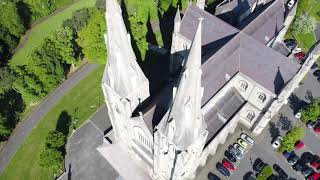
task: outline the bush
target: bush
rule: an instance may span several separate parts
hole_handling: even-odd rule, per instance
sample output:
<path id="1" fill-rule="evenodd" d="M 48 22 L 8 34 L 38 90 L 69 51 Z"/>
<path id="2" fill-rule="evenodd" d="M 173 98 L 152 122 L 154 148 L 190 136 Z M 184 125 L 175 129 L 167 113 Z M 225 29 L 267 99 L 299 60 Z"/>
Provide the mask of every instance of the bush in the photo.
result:
<path id="1" fill-rule="evenodd" d="M 56 150 L 61 150 L 64 146 L 66 142 L 66 138 L 64 134 L 58 131 L 51 131 L 46 138 L 46 146 L 49 148 L 58 149 Z"/>
<path id="2" fill-rule="evenodd" d="M 315 30 L 316 22 L 315 18 L 314 18 L 307 14 L 305 14 L 298 16 L 294 21 L 292 27 L 291 25 L 292 29 L 293 32 L 298 34 L 300 33 L 305 34 L 311 32 L 313 32 Z"/>
<path id="3" fill-rule="evenodd" d="M 44 151 L 41 152 L 40 157 L 39 165 L 42 167 L 49 168 L 53 168 L 54 170 L 58 170 L 62 165 L 63 161 L 63 157 L 61 152 L 55 149 L 49 148 L 45 148 Z"/>
<path id="4" fill-rule="evenodd" d="M 304 136 L 304 129 L 300 127 L 295 127 L 297 128 L 294 128 L 286 134 L 283 138 L 281 145 L 279 149 L 280 152 L 289 151 L 287 152 L 293 151 L 295 143 L 299 140 L 303 138 Z"/>
<path id="5" fill-rule="evenodd" d="M 265 180 L 273 174 L 272 168 L 268 165 L 267 166 L 266 165 L 258 175 L 256 179 L 257 180 Z"/>
<path id="6" fill-rule="evenodd" d="M 301 118 L 303 122 L 314 121 L 316 121 L 320 116 L 320 98 L 319 98 L 315 100 L 310 104 L 301 110 Z"/>

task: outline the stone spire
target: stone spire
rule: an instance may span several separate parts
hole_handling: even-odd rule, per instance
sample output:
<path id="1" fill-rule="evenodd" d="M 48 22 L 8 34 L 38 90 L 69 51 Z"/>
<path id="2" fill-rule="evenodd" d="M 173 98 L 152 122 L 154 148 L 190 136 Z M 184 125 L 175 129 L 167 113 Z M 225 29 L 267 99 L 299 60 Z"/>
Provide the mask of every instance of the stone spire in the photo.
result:
<path id="1" fill-rule="evenodd" d="M 130 101 L 130 105 L 132 110 L 142 101 L 149 96 L 149 86 L 144 84 L 149 84 L 147 79 L 137 63 L 135 54 L 131 46 L 130 37 L 126 29 L 125 24 L 123 20 L 120 7 L 116 0 L 106 0 L 106 10 L 107 32 L 105 40 L 107 45 L 108 53 L 108 60 L 105 74 L 104 75 L 103 82 L 107 85 L 117 94 L 121 97 L 126 99 Z M 141 90 L 143 84 L 146 90 L 142 91 Z"/>
<path id="2" fill-rule="evenodd" d="M 196 4 L 197 6 L 198 7 L 203 10 L 204 10 L 205 6 L 205 0 L 197 0 Z"/>
<path id="3" fill-rule="evenodd" d="M 188 58 L 184 67 L 174 100 L 168 112 L 167 116 L 164 117 L 163 121 L 167 121 L 168 123 L 165 130 L 165 133 L 170 140 L 182 150 L 186 149 L 190 145 L 206 130 L 206 124 L 203 118 L 201 110 L 201 101 L 203 93 L 203 87 L 201 87 L 201 73 L 202 75 L 201 66 L 201 23 L 201 19 L 193 41 L 191 47 Z"/>
<path id="4" fill-rule="evenodd" d="M 176 32 L 176 33 L 180 31 L 181 19 L 179 7 L 178 5 L 176 13 L 174 20 L 174 32 Z"/>

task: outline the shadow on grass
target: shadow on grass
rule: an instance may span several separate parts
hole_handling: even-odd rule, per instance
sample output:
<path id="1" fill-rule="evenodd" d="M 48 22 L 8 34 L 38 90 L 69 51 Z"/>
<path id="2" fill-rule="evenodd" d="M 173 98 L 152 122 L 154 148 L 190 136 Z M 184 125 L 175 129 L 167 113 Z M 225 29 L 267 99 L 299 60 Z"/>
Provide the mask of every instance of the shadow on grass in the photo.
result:
<path id="1" fill-rule="evenodd" d="M 69 133 L 71 122 L 71 115 L 69 115 L 67 111 L 63 110 L 65 111 L 62 111 L 57 122 L 56 127 L 56 131 L 58 131 L 62 133 L 67 137 Z"/>

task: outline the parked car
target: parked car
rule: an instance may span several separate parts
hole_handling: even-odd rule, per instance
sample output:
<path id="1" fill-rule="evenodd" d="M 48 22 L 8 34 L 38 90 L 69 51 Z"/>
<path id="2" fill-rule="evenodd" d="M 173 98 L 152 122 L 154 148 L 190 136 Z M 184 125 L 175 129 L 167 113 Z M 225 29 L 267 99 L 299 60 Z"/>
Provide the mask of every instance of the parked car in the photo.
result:
<path id="1" fill-rule="evenodd" d="M 314 130 L 318 135 L 320 132 L 320 127 L 315 127 Z"/>
<path id="2" fill-rule="evenodd" d="M 278 173 L 280 177 L 287 178 L 288 178 L 288 176 L 285 172 L 279 165 L 275 164 L 274 163 L 273 168 L 277 173 Z"/>
<path id="3" fill-rule="evenodd" d="M 299 119 L 301 118 L 301 112 L 297 112 L 295 115 L 296 118 Z"/>
<path id="4" fill-rule="evenodd" d="M 229 150 L 231 154 L 233 154 L 236 158 L 237 159 L 242 159 L 243 158 L 243 154 L 237 149 L 232 146 Z"/>
<path id="5" fill-rule="evenodd" d="M 208 175 L 208 180 L 221 180 L 217 175 L 212 173 L 213 172 L 209 172 Z"/>
<path id="6" fill-rule="evenodd" d="M 304 147 L 304 145 L 303 141 L 300 140 L 296 142 L 295 145 L 295 149 L 298 150 L 299 150 Z"/>
<path id="7" fill-rule="evenodd" d="M 278 149 L 281 144 L 282 138 L 283 137 L 279 136 L 273 141 L 272 146 L 272 147 L 277 149 L 277 147 Z"/>
<path id="8" fill-rule="evenodd" d="M 287 159 L 292 156 L 296 154 L 292 151 L 290 152 L 288 152 L 288 151 L 284 151 L 283 154 Z"/>
<path id="9" fill-rule="evenodd" d="M 224 167 L 222 163 L 218 162 L 216 165 L 216 169 L 224 176 L 229 177 L 230 175 L 230 174 L 229 170 L 225 167 Z"/>
<path id="10" fill-rule="evenodd" d="M 259 172 L 267 165 L 259 158 L 257 158 L 254 163 L 253 166 L 253 170 L 257 172 L 257 173 L 261 173 Z"/>
<path id="11" fill-rule="evenodd" d="M 237 149 L 238 150 L 243 154 L 245 153 L 245 149 L 237 143 L 234 143 L 233 147 Z"/>
<path id="12" fill-rule="evenodd" d="M 226 150 L 224 154 L 231 162 L 236 162 L 236 157 L 231 153 L 229 152 L 231 151 Z"/>
<path id="13" fill-rule="evenodd" d="M 244 133 L 243 133 L 240 135 L 241 139 L 242 139 L 246 142 L 251 145 L 254 145 L 255 142 L 251 137 Z"/>
<path id="14" fill-rule="evenodd" d="M 285 42 L 284 43 L 288 49 L 290 49 L 291 52 L 297 45 L 296 41 L 293 39 L 287 39 L 283 41 Z"/>
<path id="15" fill-rule="evenodd" d="M 294 6 L 295 1 L 293 0 L 289 0 L 287 4 L 287 8 L 290 9 Z"/>
<path id="16" fill-rule="evenodd" d="M 319 77 L 320 75 L 320 69 L 316 70 L 313 72 L 313 74 L 314 76 Z"/>
<path id="17" fill-rule="evenodd" d="M 239 145 L 245 149 L 249 146 L 248 145 L 243 139 L 239 138 L 237 142 L 238 142 Z"/>
<path id="18" fill-rule="evenodd" d="M 302 52 L 302 49 L 300 48 L 294 48 L 292 51 L 293 54 L 297 53 Z"/>
<path id="19" fill-rule="evenodd" d="M 301 156 L 301 160 L 305 163 L 309 163 L 314 159 L 314 155 L 309 152 L 304 152 Z"/>
<path id="20" fill-rule="evenodd" d="M 301 172 L 308 168 L 308 167 L 303 161 L 299 160 L 294 166 L 293 164 L 293 169 L 297 171 L 297 172 Z"/>
<path id="21" fill-rule="evenodd" d="M 253 172 L 250 171 L 248 172 L 244 175 L 243 180 L 256 180 L 256 177 L 255 177 Z"/>
<path id="22" fill-rule="evenodd" d="M 320 169 L 320 157 L 318 155 L 314 155 L 313 159 L 310 164 L 312 165 L 310 166 L 312 166 L 319 171 Z"/>
<path id="23" fill-rule="evenodd" d="M 300 53 L 295 53 L 294 56 L 296 58 L 299 60 L 303 60 L 305 58 L 306 54 L 303 52 L 298 52 Z"/>
<path id="24" fill-rule="evenodd" d="M 312 168 L 308 167 L 306 169 L 301 172 L 305 177 L 307 177 L 311 175 L 313 172 L 314 174 L 314 170 Z"/>
<path id="25" fill-rule="evenodd" d="M 312 175 L 308 177 L 308 180 L 320 180 L 320 173 L 313 173 Z"/>
<path id="26" fill-rule="evenodd" d="M 289 164 L 294 165 L 300 160 L 299 156 L 298 156 L 295 154 L 294 154 L 287 159 Z"/>
<path id="27" fill-rule="evenodd" d="M 230 173 L 234 173 L 235 172 L 235 168 L 231 162 L 225 158 L 223 158 L 222 162 L 223 166 L 227 168 L 230 172 Z"/>
<path id="28" fill-rule="evenodd" d="M 312 129 L 316 127 L 316 125 L 320 122 L 318 121 L 310 121 L 307 123 L 307 127 L 310 129 Z"/>

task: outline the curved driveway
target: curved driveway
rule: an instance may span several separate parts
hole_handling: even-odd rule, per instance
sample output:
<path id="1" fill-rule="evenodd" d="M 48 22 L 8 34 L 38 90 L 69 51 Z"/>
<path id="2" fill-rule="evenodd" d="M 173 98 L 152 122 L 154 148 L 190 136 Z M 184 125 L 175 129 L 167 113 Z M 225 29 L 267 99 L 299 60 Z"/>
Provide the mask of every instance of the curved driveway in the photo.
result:
<path id="1" fill-rule="evenodd" d="M 95 69 L 99 66 L 95 64 L 86 64 L 65 81 L 52 93 L 41 102 L 39 106 L 35 108 L 25 120 L 21 121 L 16 128 L 0 153 L 0 174 L 3 172 L 16 152 L 19 147 L 31 132 L 36 125 L 64 95 Z"/>

